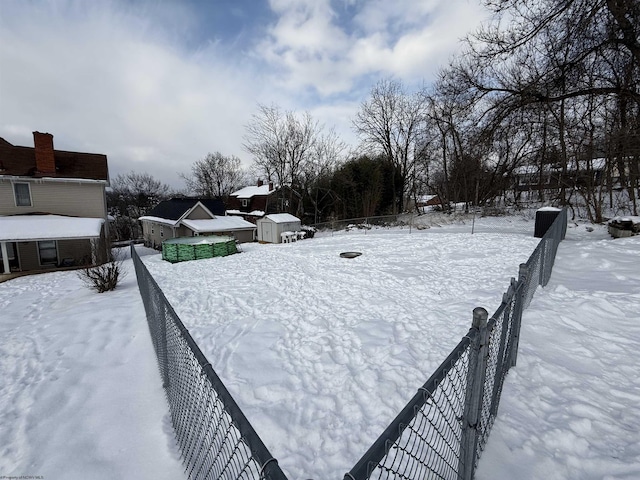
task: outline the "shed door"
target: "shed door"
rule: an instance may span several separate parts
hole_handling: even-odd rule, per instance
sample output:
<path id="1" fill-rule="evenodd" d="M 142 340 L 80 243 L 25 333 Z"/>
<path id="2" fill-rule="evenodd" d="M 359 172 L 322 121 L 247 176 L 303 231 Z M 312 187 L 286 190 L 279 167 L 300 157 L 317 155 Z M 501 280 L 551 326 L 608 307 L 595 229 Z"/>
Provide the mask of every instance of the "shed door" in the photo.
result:
<path id="1" fill-rule="evenodd" d="M 261 223 L 262 229 L 262 239 L 263 241 L 272 242 L 273 244 L 274 241 L 272 237 L 272 224 L 269 222 L 263 222 Z"/>

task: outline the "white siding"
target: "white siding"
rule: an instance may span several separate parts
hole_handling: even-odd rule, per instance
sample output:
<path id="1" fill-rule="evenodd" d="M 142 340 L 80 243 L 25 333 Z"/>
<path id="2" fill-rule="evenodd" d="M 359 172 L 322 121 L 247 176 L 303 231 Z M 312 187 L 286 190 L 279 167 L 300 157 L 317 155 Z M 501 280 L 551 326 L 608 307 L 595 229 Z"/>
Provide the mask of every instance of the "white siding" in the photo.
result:
<path id="1" fill-rule="evenodd" d="M 189 219 L 195 220 L 202 219 L 209 219 L 212 217 L 206 211 L 206 210 L 199 205 L 197 205 L 193 210 L 187 217 Z"/>
<path id="2" fill-rule="evenodd" d="M 94 218 L 106 218 L 104 194 L 105 185 L 100 183 L 78 183 L 65 181 L 45 180 L 15 180 L 16 183 L 29 183 L 31 195 L 31 206 L 16 206 L 12 181 L 8 179 L 0 179 L 0 215 L 9 215 L 31 213 L 35 212 Z"/>

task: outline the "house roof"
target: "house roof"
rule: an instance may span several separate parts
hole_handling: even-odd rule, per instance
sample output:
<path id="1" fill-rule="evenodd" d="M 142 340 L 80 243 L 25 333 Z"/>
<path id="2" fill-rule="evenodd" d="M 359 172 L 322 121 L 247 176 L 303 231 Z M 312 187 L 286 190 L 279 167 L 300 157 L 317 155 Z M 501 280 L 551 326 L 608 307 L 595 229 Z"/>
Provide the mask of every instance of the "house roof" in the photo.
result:
<path id="1" fill-rule="evenodd" d="M 53 149 L 56 168 L 55 173 L 39 173 L 36 168 L 35 147 L 15 146 L 0 137 L 0 176 L 14 176 L 42 178 L 85 179 L 90 180 L 109 181 L 107 157 L 103 154 L 72 152 Z"/>
<path id="2" fill-rule="evenodd" d="M 161 219 L 178 221 L 189 209 L 194 207 L 199 202 L 213 214 L 222 216 L 225 214 L 224 203 L 219 199 L 212 199 L 188 198 L 174 198 L 167 200 L 161 202 L 149 212 L 147 216 L 140 219 L 151 219 L 149 217 L 155 217 Z"/>
<path id="3" fill-rule="evenodd" d="M 300 219 L 290 214 L 286 213 L 281 213 L 279 214 L 269 214 L 264 217 L 278 224 L 283 223 L 300 222 Z"/>
<path id="4" fill-rule="evenodd" d="M 265 184 L 261 186 L 248 186 L 234 192 L 229 195 L 236 197 L 240 199 L 249 199 L 255 196 L 267 196 L 278 188 L 278 186 L 274 186 L 274 188 L 270 190 L 269 188 L 269 184 Z"/>
<path id="5" fill-rule="evenodd" d="M 160 217 L 150 216 L 146 215 L 148 216 L 142 216 L 137 219 L 140 221 L 148 221 L 156 223 L 163 224 L 171 226 L 176 226 L 179 222 L 179 220 L 174 220 L 162 218 Z"/>
<path id="6" fill-rule="evenodd" d="M 229 216 L 223 216 L 212 219 L 193 220 L 189 219 L 182 220 L 182 223 L 193 231 L 198 233 L 211 232 L 221 232 L 238 230 L 255 229 L 255 225 L 246 221 L 239 217 Z"/>
<path id="7" fill-rule="evenodd" d="M 593 171 L 601 171 L 606 169 L 607 163 L 606 158 L 595 158 L 590 160 L 590 165 L 586 160 L 572 161 L 567 163 L 566 168 L 568 172 L 583 171 L 587 171 L 587 167 Z M 519 166 L 513 169 L 513 174 L 518 175 L 529 175 L 538 174 L 540 171 L 540 165 L 527 164 Z M 550 165 L 546 164 L 542 167 L 544 173 L 553 173 L 561 171 L 563 167 L 556 165 Z"/>
<path id="8" fill-rule="evenodd" d="M 425 195 L 421 195 L 417 197 L 417 201 L 420 202 L 425 202 L 425 203 L 438 198 L 438 195 L 427 194 Z"/>
<path id="9" fill-rule="evenodd" d="M 0 216 L 0 241 L 16 241 L 55 240 L 87 238 L 99 238 L 104 219 L 62 216 L 58 215 L 14 215 L 12 216 Z"/>

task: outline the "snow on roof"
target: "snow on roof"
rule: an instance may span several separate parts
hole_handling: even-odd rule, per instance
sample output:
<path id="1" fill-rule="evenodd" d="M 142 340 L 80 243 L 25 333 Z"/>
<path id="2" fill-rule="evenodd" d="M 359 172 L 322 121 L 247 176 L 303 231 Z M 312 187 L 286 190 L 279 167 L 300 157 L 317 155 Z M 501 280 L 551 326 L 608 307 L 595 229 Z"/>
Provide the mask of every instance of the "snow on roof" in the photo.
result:
<path id="1" fill-rule="evenodd" d="M 196 220 L 186 219 L 182 220 L 182 224 L 183 224 L 195 232 L 221 232 L 234 230 L 255 229 L 255 225 L 241 218 L 232 216 L 226 216 L 224 217 L 217 217 L 213 219 Z"/>
<path id="2" fill-rule="evenodd" d="M 265 196 L 278 187 L 276 185 L 273 190 L 269 190 L 269 184 L 265 184 L 261 186 L 251 186 L 245 187 L 230 194 L 240 199 L 248 199 L 254 196 Z"/>
<path id="3" fill-rule="evenodd" d="M 28 241 L 58 239 L 91 238 L 99 237 L 105 219 L 95 218 L 71 217 L 55 215 L 17 215 L 15 216 L 0 216 L 0 241 Z"/>
<path id="4" fill-rule="evenodd" d="M 606 158 L 595 158 L 590 161 L 590 165 L 587 160 L 569 161 L 566 166 L 567 171 L 574 172 L 577 170 L 583 172 L 588 170 L 595 171 L 603 171 L 606 167 Z M 513 169 L 513 174 L 518 175 L 529 175 L 538 174 L 540 171 L 540 165 L 527 164 L 519 166 Z M 542 166 L 543 172 L 546 173 L 552 173 L 561 171 L 562 167 L 559 165 L 549 165 L 547 164 Z"/>
<path id="5" fill-rule="evenodd" d="M 281 223 L 300 222 L 300 219 L 290 214 L 286 213 L 283 213 L 279 214 L 270 214 L 265 216 L 264 218 L 267 218 L 271 220 L 276 223 Z"/>
<path id="6" fill-rule="evenodd" d="M 427 202 L 437 197 L 437 195 L 427 194 L 423 195 L 421 195 L 417 197 L 417 200 L 423 202 Z"/>
<path id="7" fill-rule="evenodd" d="M 172 226 L 176 226 L 178 222 L 177 220 L 166 219 L 164 218 L 152 216 L 142 216 L 138 218 L 141 222 L 143 220 L 167 225 Z"/>
<path id="8" fill-rule="evenodd" d="M 539 171 L 539 167 L 535 165 L 523 165 L 513 169 L 513 174 L 520 175 L 534 174 L 538 172 Z"/>
<path id="9" fill-rule="evenodd" d="M 255 216 L 260 217 L 264 216 L 265 211 L 258 210 L 254 210 L 250 212 L 244 212 L 239 210 L 233 209 L 225 211 L 227 215 L 238 215 Z"/>
<path id="10" fill-rule="evenodd" d="M 587 160 L 581 160 L 576 163 L 574 162 L 569 162 L 567 165 L 567 171 L 574 171 L 577 169 L 581 171 L 585 171 L 589 168 L 591 170 L 595 171 L 606 170 L 607 162 L 605 158 L 595 158 L 590 160 L 590 165 Z"/>

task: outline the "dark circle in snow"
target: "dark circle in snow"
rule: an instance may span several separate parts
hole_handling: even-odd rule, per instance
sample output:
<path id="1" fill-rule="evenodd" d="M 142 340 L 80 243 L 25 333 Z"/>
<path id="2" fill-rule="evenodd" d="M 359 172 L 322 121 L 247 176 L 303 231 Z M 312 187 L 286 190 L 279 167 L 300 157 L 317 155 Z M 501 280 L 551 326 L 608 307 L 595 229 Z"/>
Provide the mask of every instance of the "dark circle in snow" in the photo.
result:
<path id="1" fill-rule="evenodd" d="M 363 254 L 360 252 L 342 252 L 341 254 L 340 252 L 340 257 L 345 258 L 354 258 L 359 256 Z"/>

